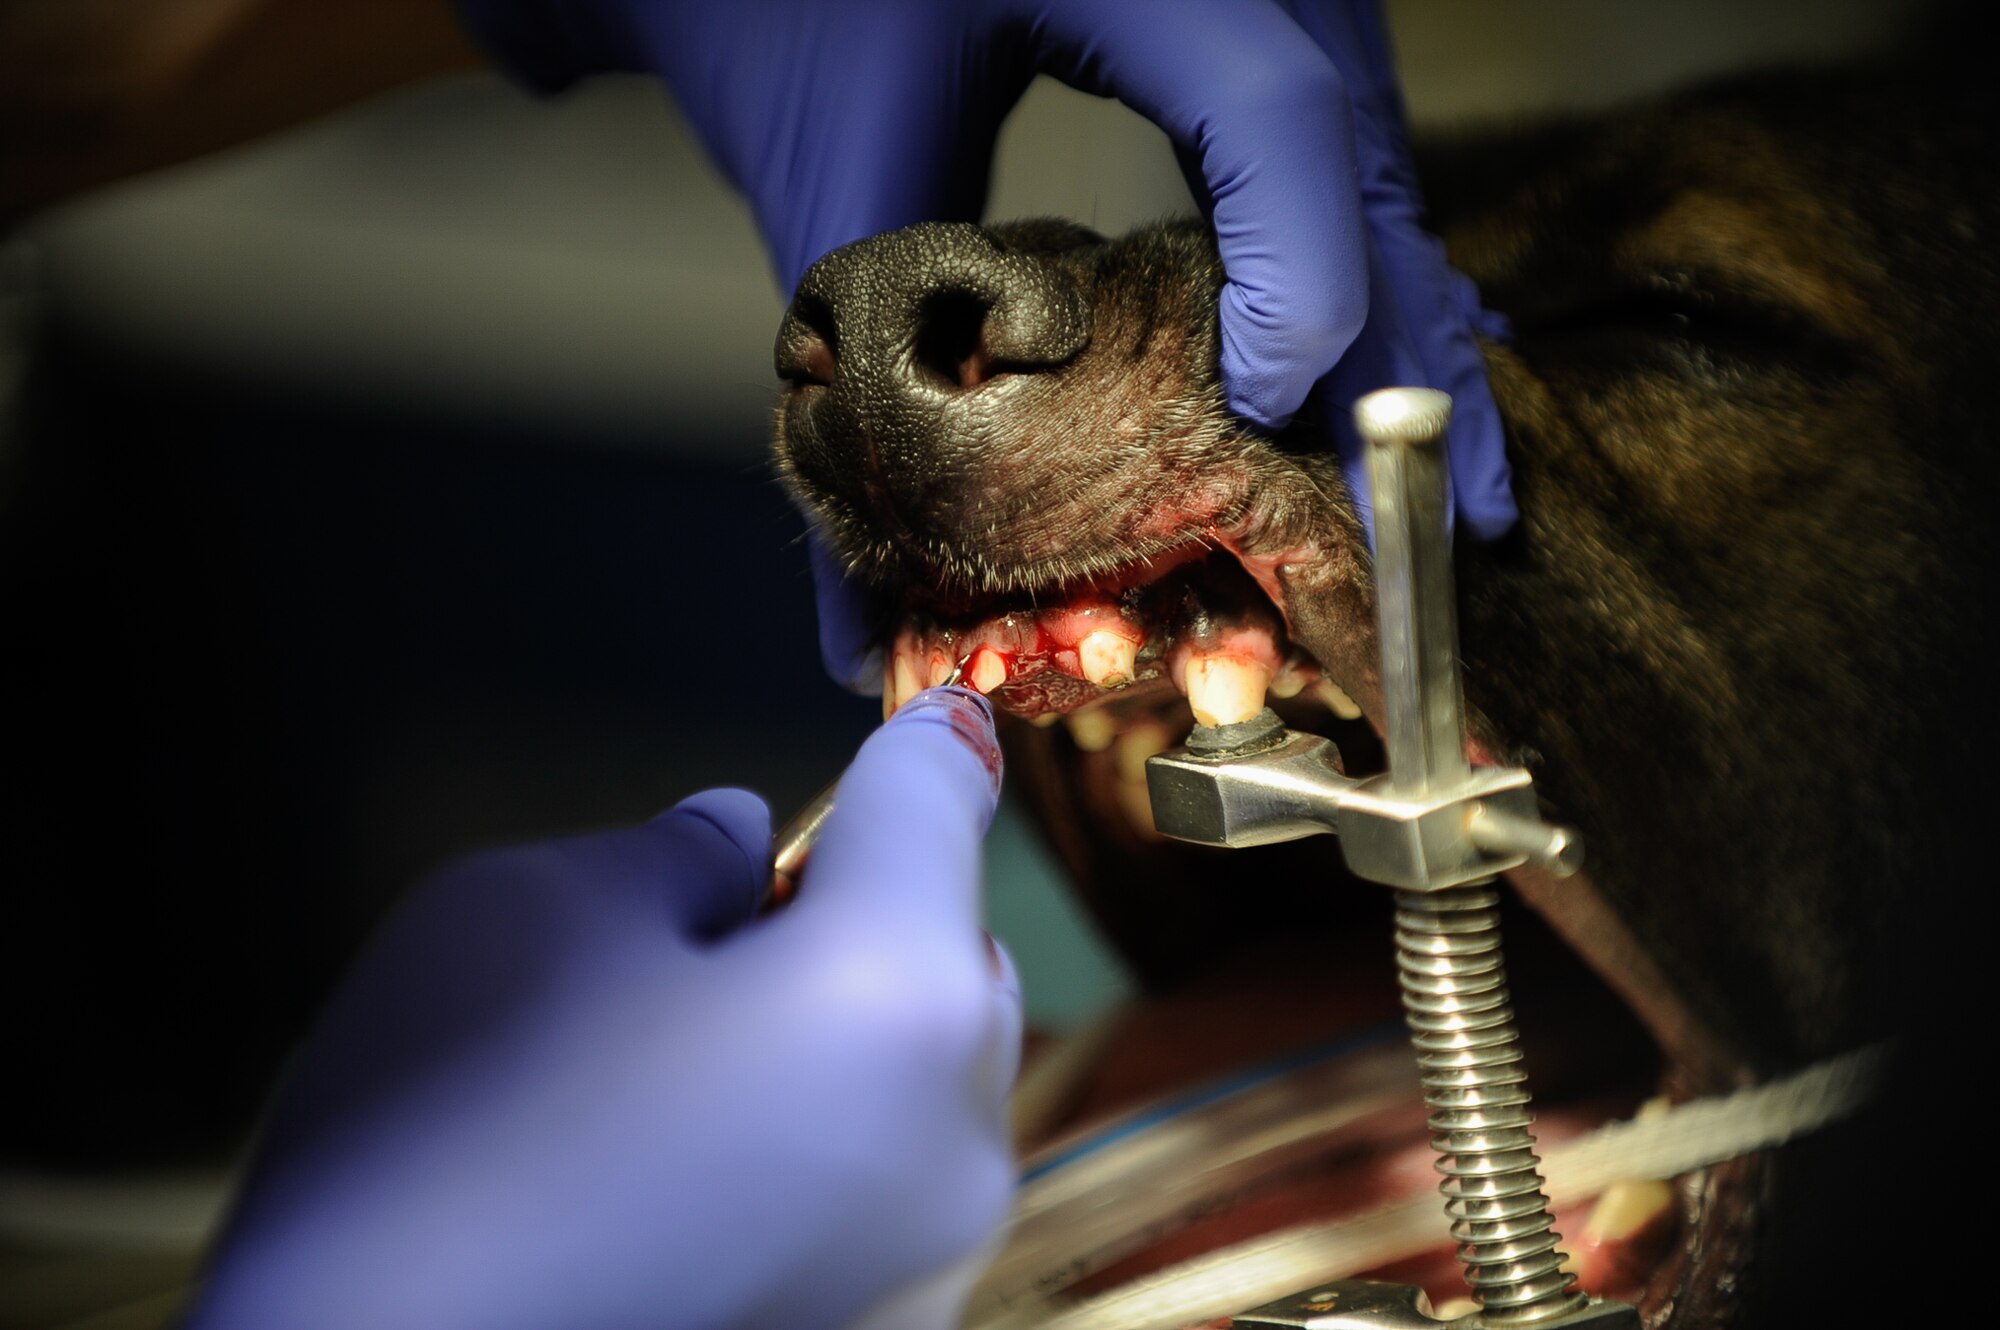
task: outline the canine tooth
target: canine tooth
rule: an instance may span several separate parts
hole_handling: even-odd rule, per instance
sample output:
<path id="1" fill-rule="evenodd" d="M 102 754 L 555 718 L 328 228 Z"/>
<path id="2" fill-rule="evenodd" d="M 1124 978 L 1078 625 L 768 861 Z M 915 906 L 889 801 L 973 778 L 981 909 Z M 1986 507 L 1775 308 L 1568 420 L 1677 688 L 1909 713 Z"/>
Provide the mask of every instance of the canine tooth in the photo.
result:
<path id="1" fill-rule="evenodd" d="M 1358 719 L 1363 713 L 1353 699 L 1329 679 L 1321 678 L 1315 691 L 1317 698 L 1339 718 L 1345 720 Z"/>
<path id="2" fill-rule="evenodd" d="M 1060 717 L 1060 713 L 1052 712 L 1041 712 L 1031 718 L 1031 723 L 1038 728 L 1048 728 L 1056 724 Z"/>
<path id="3" fill-rule="evenodd" d="M 900 649 L 895 652 L 889 676 L 891 682 L 884 695 L 885 719 L 924 687 L 919 678 L 916 659 L 912 652 Z"/>
<path id="4" fill-rule="evenodd" d="M 983 694 L 988 694 L 1003 684 L 1007 677 L 1007 665 L 998 652 L 982 646 L 973 656 L 967 672 L 966 680 L 974 689 Z"/>
<path id="5" fill-rule="evenodd" d="M 1129 683 L 1135 674 L 1138 644 L 1113 632 L 1100 629 L 1084 636 L 1077 645 L 1079 667 L 1085 679 L 1101 686 L 1114 686 Z"/>
<path id="6" fill-rule="evenodd" d="M 1595 1244 L 1618 1242 L 1634 1236 L 1669 1209 L 1673 1200 L 1673 1190 L 1668 1182 L 1661 1180 L 1616 1183 L 1605 1190 L 1591 1212 L 1583 1228 L 1582 1240 Z"/>
<path id="7" fill-rule="evenodd" d="M 1102 752 L 1109 748 L 1117 735 L 1117 728 L 1111 716 L 1101 708 L 1091 708 L 1069 714 L 1065 720 L 1073 740 L 1081 751 L 1093 753 Z"/>
<path id="8" fill-rule="evenodd" d="M 1480 1304 L 1470 1297 L 1459 1296 L 1447 1299 L 1434 1308 L 1432 1316 L 1441 1321 L 1451 1321 L 1481 1311 Z"/>
<path id="9" fill-rule="evenodd" d="M 1193 656 L 1187 664 L 1186 679 L 1189 703 L 1197 722 L 1208 725 L 1224 725 L 1250 720 L 1263 708 L 1271 675 L 1263 665 L 1240 657 L 1220 654 L 1211 656 Z"/>
<path id="10" fill-rule="evenodd" d="M 1287 666 L 1273 678 L 1269 690 L 1272 696 L 1282 699 L 1291 699 L 1304 690 L 1308 681 L 1303 675 Z"/>
<path id="11" fill-rule="evenodd" d="M 941 651 L 934 651 L 929 658 L 928 667 L 928 686 L 934 687 L 944 685 L 951 677 L 955 668 L 954 663 L 948 655 Z"/>
<path id="12" fill-rule="evenodd" d="M 1139 722 L 1117 736 L 1112 751 L 1112 760 L 1118 779 L 1114 787 L 1120 806 L 1133 826 L 1148 837 L 1159 837 L 1154 824 L 1145 770 L 1146 759 L 1170 747 L 1173 739 L 1164 726 L 1150 722 Z"/>

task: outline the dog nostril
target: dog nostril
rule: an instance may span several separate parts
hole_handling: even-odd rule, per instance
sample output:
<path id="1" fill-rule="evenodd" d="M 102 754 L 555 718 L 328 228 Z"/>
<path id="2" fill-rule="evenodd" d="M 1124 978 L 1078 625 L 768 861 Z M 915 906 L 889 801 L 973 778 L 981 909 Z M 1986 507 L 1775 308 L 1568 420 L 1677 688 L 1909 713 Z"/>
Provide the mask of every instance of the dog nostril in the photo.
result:
<path id="1" fill-rule="evenodd" d="M 983 342 L 986 322 L 992 304 L 967 290 L 945 290 L 926 297 L 919 310 L 913 351 L 916 367 L 950 386 L 971 389 L 1001 372 L 1002 368 L 988 353 Z"/>
<path id="2" fill-rule="evenodd" d="M 833 382 L 838 366 L 831 311 L 819 300 L 803 298 L 794 303 L 781 330 L 777 351 L 776 368 L 779 376 L 795 389 L 811 386 L 828 386 Z"/>
<path id="3" fill-rule="evenodd" d="M 785 375 L 796 388 L 811 385 L 831 385 L 836 369 L 836 360 L 832 348 L 818 335 L 808 335 L 800 344 L 798 369 Z"/>

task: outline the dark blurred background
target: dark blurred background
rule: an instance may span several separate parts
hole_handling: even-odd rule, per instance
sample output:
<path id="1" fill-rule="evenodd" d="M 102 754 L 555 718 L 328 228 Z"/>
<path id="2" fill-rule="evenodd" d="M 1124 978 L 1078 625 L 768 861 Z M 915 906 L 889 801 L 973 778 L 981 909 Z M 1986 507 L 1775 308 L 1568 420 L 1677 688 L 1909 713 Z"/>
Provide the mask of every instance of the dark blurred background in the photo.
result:
<path id="1" fill-rule="evenodd" d="M 8 916 L 0 925 L 0 1327 L 77 1324 L 156 1324 L 185 1271 L 270 1077 L 351 950 L 385 906 L 429 868 L 472 847 L 635 821 L 711 783 L 757 787 L 783 816 L 838 770 L 880 711 L 827 683 L 818 666 L 801 530 L 764 454 L 780 300 L 749 222 L 655 87 L 616 78 L 543 103 L 471 74 L 403 89 L 281 135 L 80 195 L 0 236 L 0 868 Z M 1542 5 L 1391 4 L 1412 108 L 1420 127 L 1578 107 L 1774 54 L 1821 56 L 1874 41 L 1897 7 L 1871 0 L 1744 11 L 1716 0 L 1647 12 L 1568 0 Z M 1008 126 L 991 215 L 1061 214 L 1113 231 L 1190 206 L 1165 141 L 1122 108 L 1039 83 Z M 1033 1021 L 1060 1030 L 1116 999 L 1126 982 L 1064 901 L 1030 832 L 1008 814 L 990 847 L 989 917 L 1020 959 Z"/>

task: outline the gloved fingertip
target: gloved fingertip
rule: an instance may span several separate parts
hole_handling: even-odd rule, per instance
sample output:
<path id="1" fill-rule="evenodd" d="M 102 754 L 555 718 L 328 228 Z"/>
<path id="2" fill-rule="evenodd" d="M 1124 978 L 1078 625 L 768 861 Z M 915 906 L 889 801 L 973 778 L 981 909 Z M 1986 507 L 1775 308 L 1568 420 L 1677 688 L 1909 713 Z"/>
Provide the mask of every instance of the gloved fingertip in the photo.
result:
<path id="1" fill-rule="evenodd" d="M 1514 335 L 1511 320 L 1503 313 L 1486 308 L 1475 301 L 1473 307 L 1468 313 L 1468 321 L 1479 335 L 1491 341 L 1502 343 L 1511 343 Z"/>
<path id="2" fill-rule="evenodd" d="M 1477 540 L 1488 543 L 1501 539 L 1515 526 L 1519 519 L 1518 508 L 1503 482 L 1496 488 L 1489 488 L 1477 493 L 1462 493 L 1456 508 L 1457 524 Z"/>
<path id="3" fill-rule="evenodd" d="M 983 764 L 990 778 L 991 794 L 996 804 L 1003 774 L 1004 764 L 995 726 L 993 706 L 989 699 L 975 690 L 963 685 L 927 688 L 902 705 L 885 725 L 885 729 L 919 725 L 934 725 L 942 727 Z"/>
<path id="4" fill-rule="evenodd" d="M 1454 268 L 1446 268 L 1452 302 L 1467 325 L 1477 334 L 1489 340 L 1503 343 L 1512 341 L 1513 333 L 1511 322 L 1505 314 L 1484 305 L 1477 284 Z"/>
<path id="5" fill-rule="evenodd" d="M 1283 430 L 1290 424 L 1295 413 L 1271 411 L 1262 398 L 1239 392 L 1231 385 L 1226 392 L 1226 404 L 1229 411 L 1238 418 L 1263 431 L 1274 434 Z"/>
<path id="6" fill-rule="evenodd" d="M 992 702 L 987 696 L 968 686 L 955 684 L 923 690 L 897 710 L 895 720 L 908 714 L 917 715 L 930 713 L 955 714 L 962 712 L 969 715 L 975 713 L 980 717 L 987 731 L 991 731 L 996 720 Z"/>
<path id="7" fill-rule="evenodd" d="M 697 937 L 717 937 L 750 920 L 763 897 L 771 872 L 772 823 L 768 805 L 759 795 L 747 790 L 723 787 L 704 791 L 686 798 L 652 820 L 649 825 L 659 827 L 693 820 L 715 831 L 741 858 L 741 872 L 726 862 L 710 866 L 714 870 L 696 876 L 711 889 L 702 899 L 680 903 L 682 924 Z"/>
<path id="8" fill-rule="evenodd" d="M 1505 512 L 1461 513 L 1459 519 L 1463 529 L 1469 531 L 1475 539 L 1485 543 L 1491 543 L 1504 537 L 1514 526 L 1518 520 L 1518 513 L 1510 506 Z"/>
<path id="9" fill-rule="evenodd" d="M 750 790 L 731 787 L 720 787 L 700 792 L 685 798 L 654 820 L 659 821 L 679 815 L 697 816 L 711 824 L 742 852 L 748 862 L 758 866 L 768 857 L 772 838 L 772 821 L 769 806 L 761 796 Z"/>
<path id="10" fill-rule="evenodd" d="M 1261 430 L 1276 433 L 1290 424 L 1317 382 L 1353 339 L 1334 339 L 1338 344 L 1316 356 L 1291 356 L 1268 344 L 1268 336 L 1249 326 L 1240 331 L 1232 327 L 1230 309 L 1225 305 L 1222 316 L 1222 350 L 1219 358 L 1227 407 L 1232 414 Z M 1247 324 L 1248 320 L 1238 315 L 1238 322 Z"/>
<path id="11" fill-rule="evenodd" d="M 989 966 L 996 991 L 1011 998 L 1018 1003 L 1021 998 L 1021 986 L 1018 968 L 1006 946 L 989 931 L 983 933 L 988 952 Z"/>

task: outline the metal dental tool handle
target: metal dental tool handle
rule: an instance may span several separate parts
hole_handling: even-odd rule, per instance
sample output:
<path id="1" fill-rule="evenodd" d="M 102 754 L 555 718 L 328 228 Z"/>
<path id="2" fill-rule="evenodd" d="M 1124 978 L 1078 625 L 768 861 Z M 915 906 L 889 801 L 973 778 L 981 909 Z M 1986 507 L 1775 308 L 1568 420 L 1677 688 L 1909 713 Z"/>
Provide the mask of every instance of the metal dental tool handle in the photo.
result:
<path id="1" fill-rule="evenodd" d="M 1466 754 L 1449 517 L 1448 477 L 1445 433 L 1452 406 L 1447 394 L 1427 389 L 1387 389 L 1364 396 L 1354 407 L 1357 426 L 1368 446 L 1367 462 L 1375 516 L 1378 617 L 1391 786 L 1399 795 L 1416 796 L 1463 785 L 1472 774 Z"/>
<path id="2" fill-rule="evenodd" d="M 1506 982 L 1497 914 L 1498 895 L 1489 878 L 1407 886 L 1397 892 L 1396 945 L 1403 1004 L 1420 1068 L 1451 1230 L 1487 1326 L 1546 1325 L 1583 1319 L 1593 1306 L 1567 1273 L 1538 1170 L 1527 1082 Z M 1448 514 L 1447 395 L 1429 389 L 1391 389 L 1369 394 L 1354 407 L 1358 429 L 1366 441 L 1376 524 L 1376 576 L 1391 789 L 1403 798 L 1444 799 L 1474 783 L 1466 752 Z M 1527 835 L 1539 824 L 1532 811 L 1513 829 Z M 1472 816 L 1457 824 L 1469 843 Z"/>

